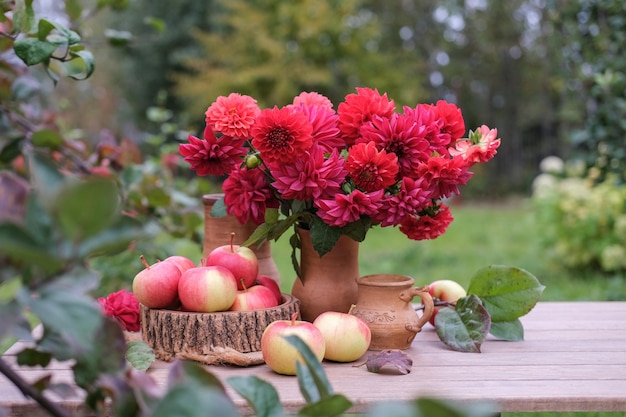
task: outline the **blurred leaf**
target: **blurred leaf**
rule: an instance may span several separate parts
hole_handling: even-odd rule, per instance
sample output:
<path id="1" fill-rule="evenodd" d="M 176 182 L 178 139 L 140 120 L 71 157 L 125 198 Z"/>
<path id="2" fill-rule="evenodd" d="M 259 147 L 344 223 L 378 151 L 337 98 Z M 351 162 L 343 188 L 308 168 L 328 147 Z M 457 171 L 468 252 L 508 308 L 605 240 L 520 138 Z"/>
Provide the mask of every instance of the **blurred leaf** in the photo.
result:
<path id="1" fill-rule="evenodd" d="M 98 388 L 104 390 L 110 398 L 111 410 L 110 415 L 118 417 L 136 417 L 140 414 L 139 411 L 138 399 L 135 393 L 140 390 L 134 390 L 132 383 L 136 381 L 132 378 L 138 373 L 128 375 L 103 375 L 98 379 L 97 384 Z"/>
<path id="2" fill-rule="evenodd" d="M 42 352 L 35 349 L 30 348 L 26 348 L 19 353 L 17 357 L 17 361 L 18 365 L 23 366 L 36 366 L 47 367 L 50 362 L 52 358 L 49 352 Z"/>
<path id="3" fill-rule="evenodd" d="M 219 379 L 213 374 L 207 371 L 203 366 L 198 363 L 189 361 L 183 361 L 177 360 L 170 366 L 168 374 L 168 386 L 172 386 L 183 383 L 194 383 L 206 387 L 219 390 L 225 393 L 225 388 Z"/>
<path id="4" fill-rule="evenodd" d="M 524 340 L 524 331 L 522 323 L 519 319 L 515 319 L 515 320 L 507 322 L 492 322 L 491 324 L 490 333 L 494 336 L 502 340 L 511 341 L 520 341 Z"/>
<path id="5" fill-rule="evenodd" d="M 19 0 L 15 2 L 15 6 L 13 19 L 16 29 L 24 33 L 34 33 L 36 30 L 37 23 L 34 10 L 32 7 L 33 0 Z"/>
<path id="6" fill-rule="evenodd" d="M 17 39 L 14 43 L 14 50 L 16 54 L 26 65 L 31 66 L 36 65 L 45 61 L 49 60 L 52 55 L 57 50 L 57 45 L 52 43 L 34 38 L 30 38 L 29 37 Z"/>
<path id="7" fill-rule="evenodd" d="M 73 240 L 93 236 L 110 225 L 119 212 L 119 198 L 118 189 L 114 181 L 98 177 L 92 177 L 84 181 L 66 186 L 59 194 L 55 202 L 54 212 L 65 235 Z"/>
<path id="8" fill-rule="evenodd" d="M 387 417 L 391 416 L 396 417 L 492 417 L 498 414 L 497 408 L 495 404 L 484 402 L 463 402 L 447 399 L 420 398 L 413 401 L 387 401 L 376 403 L 370 407 L 364 417 Z"/>
<path id="9" fill-rule="evenodd" d="M 153 28 L 159 33 L 164 33 L 167 27 L 167 26 L 164 20 L 152 16 L 148 16 L 144 18 L 144 23 Z"/>
<path id="10" fill-rule="evenodd" d="M 131 365 L 136 369 L 140 371 L 146 371 L 155 360 L 155 354 L 152 348 L 142 341 L 135 340 L 129 342 L 127 346 L 126 358 Z"/>
<path id="11" fill-rule="evenodd" d="M 21 154 L 21 147 L 24 141 L 23 137 L 19 136 L 6 142 L 0 150 L 0 163 L 8 163 L 14 160 L 17 156 Z"/>
<path id="12" fill-rule="evenodd" d="M 65 0 L 65 11 L 69 18 L 71 22 L 72 21 L 78 20 L 81 16 L 82 12 L 82 6 L 78 0 Z"/>
<path id="13" fill-rule="evenodd" d="M 512 321 L 528 313 L 538 302 L 545 287 L 538 281 L 536 277 L 527 271 L 520 268 L 498 265 L 492 265 L 478 271 L 472 278 L 468 290 L 468 294 L 475 294 L 481 299 L 493 322 Z"/>
<path id="14" fill-rule="evenodd" d="M 296 364 L 299 369 L 304 367 L 309 375 L 310 373 L 310 378 L 301 378 L 298 374 L 298 380 L 303 396 L 313 399 L 314 402 L 328 397 L 333 394 L 333 389 L 323 369 L 322 365 L 306 343 L 299 337 L 295 335 L 285 336 L 286 341 L 297 349 L 301 355 L 305 363 L 303 364 L 298 360 Z"/>
<path id="15" fill-rule="evenodd" d="M 3 317 L 0 321 L 0 340 L 2 340 L 9 335 L 23 340 L 32 340 L 31 328 L 29 323 L 23 315 L 23 306 L 12 299 L 11 301 L 0 303 L 0 317 Z M 6 287 L 0 286 L 0 292 L 6 289 L 4 288 Z"/>
<path id="16" fill-rule="evenodd" d="M 32 152 L 27 155 L 28 165 L 32 183 L 37 195 L 41 196 L 43 205 L 48 207 L 48 203 L 55 198 L 55 196 L 59 190 L 64 184 L 66 179 L 59 171 L 55 163 L 48 157 L 36 152 Z"/>
<path id="17" fill-rule="evenodd" d="M 235 406 L 232 402 L 221 390 L 205 386 L 194 384 L 192 380 L 177 384 L 169 389 L 163 397 L 152 409 L 150 413 L 151 417 L 170 417 L 174 416 L 181 417 L 241 417 Z"/>
<path id="18" fill-rule="evenodd" d="M 133 38 L 132 32 L 126 31 L 122 31 L 111 29 L 106 29 L 105 32 L 105 36 L 110 44 L 113 46 L 124 46 L 128 44 Z"/>
<path id="19" fill-rule="evenodd" d="M 43 129 L 36 132 L 32 134 L 31 139 L 32 144 L 36 146 L 44 147 L 48 147 L 53 149 L 57 149 L 63 144 L 64 140 L 62 136 L 58 132 L 48 129 Z"/>
<path id="20" fill-rule="evenodd" d="M 392 350 L 389 349 L 378 352 L 369 354 L 369 355 L 366 361 L 366 367 L 369 372 L 378 373 L 388 370 L 394 371 L 399 374 L 407 374 L 411 372 L 413 361 L 407 353 L 401 350 L 394 349 Z"/>
<path id="21" fill-rule="evenodd" d="M 352 406 L 352 402 L 343 395 L 339 394 L 335 394 L 322 399 L 317 402 L 305 405 L 298 413 L 298 416 L 315 417 L 329 417 L 342 416 Z"/>
<path id="22" fill-rule="evenodd" d="M 100 326 L 96 327 L 87 349 L 75 353 L 75 358 L 76 362 L 72 367 L 77 385 L 84 388 L 92 386 L 102 375 L 111 374 L 122 374 L 126 367 L 125 350 L 125 339 L 121 328 L 117 322 L 109 317 L 104 318 L 106 319 L 100 321 Z"/>
<path id="23" fill-rule="evenodd" d="M 482 344 L 489 331 L 491 323 L 489 314 L 477 296 L 473 294 L 457 300 L 455 308 L 446 307 L 439 310 L 435 318 L 435 326 L 437 334 L 442 342 L 452 349 L 458 351 L 479 353 Z"/>
<path id="24" fill-rule="evenodd" d="M 102 321 L 101 309 L 97 302 L 85 294 L 97 285 L 97 276 L 85 269 L 76 268 L 72 271 L 29 293 L 24 287 L 18 295 L 20 301 L 30 309 L 43 324 L 44 332 L 40 347 L 54 354 L 57 359 L 62 360 L 71 359 L 84 352 L 90 350 L 95 334 Z"/>
<path id="25" fill-rule="evenodd" d="M 269 383 L 255 376 L 235 376 L 227 379 L 228 384 L 240 395 L 244 398 L 253 409 L 257 417 L 279 417 L 284 416 L 282 406 L 276 389 Z"/>
<path id="26" fill-rule="evenodd" d="M 60 270 L 63 266 L 63 261 L 56 256 L 47 246 L 44 246 L 36 240 L 30 234 L 24 227 L 11 223 L 0 223 L 0 253 L 8 256 L 15 261 L 23 263 L 27 265 L 36 266 L 45 271 L 52 272 Z"/>
<path id="27" fill-rule="evenodd" d="M 118 253 L 126 249 L 134 241 L 140 239 L 146 239 L 155 235 L 156 233 L 137 220 L 122 215 L 115 223 L 98 233 L 83 240 L 79 248 L 78 256 L 82 258 L 89 258 L 98 255 L 108 255 Z"/>
<path id="28" fill-rule="evenodd" d="M 222 197 L 216 201 L 212 207 L 210 212 L 211 216 L 216 217 L 223 217 L 227 215 L 228 214 L 226 210 L 227 208 L 224 201 L 224 197 Z"/>

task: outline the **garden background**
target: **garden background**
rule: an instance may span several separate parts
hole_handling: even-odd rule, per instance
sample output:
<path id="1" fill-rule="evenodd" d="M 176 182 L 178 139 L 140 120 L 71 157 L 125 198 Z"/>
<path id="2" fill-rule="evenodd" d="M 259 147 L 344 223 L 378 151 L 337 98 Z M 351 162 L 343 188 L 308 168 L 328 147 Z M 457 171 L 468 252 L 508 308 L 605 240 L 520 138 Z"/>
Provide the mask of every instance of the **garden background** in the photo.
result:
<path id="1" fill-rule="evenodd" d="M 34 15 L 29 14 L 31 2 L 2 3 L 9 18 L 0 23 L 0 172 L 0 220 L 19 221 L 28 210 L 24 194 L 33 169 L 25 167 L 23 155 L 33 149 L 49 156 L 57 168 L 115 178 L 122 189 L 123 210 L 135 220 L 133 245 L 73 259 L 98 275 L 93 297 L 129 286 L 140 267 L 139 254 L 153 260 L 180 253 L 199 261 L 203 230 L 202 194 L 219 191 L 219 179 L 197 178 L 176 151 L 190 133 L 198 136 L 204 126 L 204 111 L 217 97 L 235 91 L 258 98 L 261 107 L 286 104 L 302 90 L 320 92 L 336 103 L 360 85 L 379 89 L 395 100 L 397 107 L 442 99 L 458 103 L 469 129 L 484 124 L 497 128 L 503 143 L 494 161 L 476 171 L 470 184 L 450 203 L 455 220 L 445 235 L 433 241 L 413 242 L 394 230 L 374 228 L 361 246 L 361 273 L 394 272 L 412 275 L 422 284 L 438 279 L 454 279 L 466 285 L 475 271 L 488 264 L 508 264 L 529 270 L 546 286 L 543 300 L 626 300 L 626 146 L 626 6 L 621 0 L 453 0 L 431 1 L 303 0 L 298 2 L 226 0 L 194 1 L 103 0 L 96 2 L 33 1 Z M 95 70 L 91 73 L 92 59 L 82 54 L 83 63 L 63 62 L 54 58 L 26 65 L 12 53 L 15 36 L 35 18 L 45 18 L 80 34 L 79 45 L 94 54 Z M 24 267 L 24 254 L 0 254 L 0 292 L 6 300 L 30 277 L 46 273 Z M 285 293 L 294 281 L 287 242 L 279 240 L 272 245 Z M 54 255 L 67 261 L 69 255 Z"/>

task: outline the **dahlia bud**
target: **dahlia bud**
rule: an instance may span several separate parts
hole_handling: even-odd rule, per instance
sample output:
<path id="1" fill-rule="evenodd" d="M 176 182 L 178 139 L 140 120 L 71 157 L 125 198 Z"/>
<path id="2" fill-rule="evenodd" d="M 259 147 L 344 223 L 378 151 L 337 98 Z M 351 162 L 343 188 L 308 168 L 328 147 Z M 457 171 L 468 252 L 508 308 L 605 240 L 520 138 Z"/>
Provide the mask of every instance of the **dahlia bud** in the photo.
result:
<path id="1" fill-rule="evenodd" d="M 259 157 L 255 154 L 249 154 L 251 155 L 247 155 L 245 160 L 245 164 L 248 169 L 252 169 L 256 168 L 260 165 L 260 161 Z"/>

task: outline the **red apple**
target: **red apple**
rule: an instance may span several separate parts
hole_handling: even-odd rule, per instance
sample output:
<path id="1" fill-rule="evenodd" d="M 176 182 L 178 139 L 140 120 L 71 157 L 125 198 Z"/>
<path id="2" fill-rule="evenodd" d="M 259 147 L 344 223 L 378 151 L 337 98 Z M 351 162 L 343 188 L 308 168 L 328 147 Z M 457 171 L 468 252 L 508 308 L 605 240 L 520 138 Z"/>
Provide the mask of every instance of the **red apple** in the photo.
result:
<path id="1" fill-rule="evenodd" d="M 431 296 L 435 299 L 446 302 L 455 302 L 460 298 L 465 297 L 467 294 L 465 289 L 458 283 L 452 280 L 438 280 L 428 284 L 428 289 Z M 436 306 L 429 320 L 429 323 L 434 326 L 434 323 L 437 312 L 444 306 Z"/>
<path id="2" fill-rule="evenodd" d="M 326 347 L 324 358 L 330 360 L 338 362 L 351 362 L 357 360 L 368 350 L 371 340 L 371 331 L 367 323 L 360 318 L 349 313 L 328 311 L 319 315 L 313 322 L 323 335 Z"/>
<path id="3" fill-rule="evenodd" d="M 181 274 L 187 270 L 196 266 L 194 262 L 190 259 L 186 257 L 177 255 L 173 255 L 175 256 L 170 256 L 163 260 L 162 262 L 172 262 L 178 267 L 181 272 Z"/>
<path id="4" fill-rule="evenodd" d="M 237 291 L 237 296 L 230 310 L 237 311 L 245 311 L 276 307 L 278 304 L 275 295 L 269 288 L 259 285 L 254 285 L 252 287 Z"/>
<path id="5" fill-rule="evenodd" d="M 261 341 L 261 349 L 263 357 L 266 363 L 274 372 L 285 375 L 296 375 L 296 362 L 305 363 L 298 350 L 285 339 L 285 336 L 296 335 L 302 339 L 314 353 L 317 359 L 321 362 L 323 359 L 325 351 L 325 343 L 324 338 L 319 329 L 309 322 L 297 320 L 297 313 L 293 313 L 291 320 L 278 320 L 271 323 L 267 326 L 263 333 Z"/>
<path id="6" fill-rule="evenodd" d="M 209 253 L 205 262 L 205 266 L 221 266 L 230 270 L 236 279 L 239 290 L 253 286 L 257 277 L 259 269 L 258 260 L 256 255 L 253 250 L 247 247 L 233 244 L 234 238 L 234 232 L 231 235 L 231 241 L 229 245 L 220 246 L 214 249 Z"/>
<path id="7" fill-rule="evenodd" d="M 282 302 L 282 294 L 280 288 L 278 284 L 274 279 L 270 277 L 265 275 L 259 274 L 256 279 L 256 285 L 261 285 L 270 289 L 274 295 L 279 306 Z"/>
<path id="8" fill-rule="evenodd" d="M 178 288 L 178 293 L 183 309 L 196 312 L 208 312 L 225 311 L 229 309 L 235 301 L 237 294 L 237 283 L 233 275 L 228 269 L 218 266 L 201 266 L 192 268 L 184 272 L 180 278 Z"/>
<path id="9" fill-rule="evenodd" d="M 149 308 L 169 308 L 177 302 L 178 292 L 178 285 L 181 273 L 177 266 L 173 263 L 169 262 L 157 262 L 150 266 L 142 255 L 140 258 L 145 268 L 134 277 L 132 285 L 132 291 L 139 302 Z"/>

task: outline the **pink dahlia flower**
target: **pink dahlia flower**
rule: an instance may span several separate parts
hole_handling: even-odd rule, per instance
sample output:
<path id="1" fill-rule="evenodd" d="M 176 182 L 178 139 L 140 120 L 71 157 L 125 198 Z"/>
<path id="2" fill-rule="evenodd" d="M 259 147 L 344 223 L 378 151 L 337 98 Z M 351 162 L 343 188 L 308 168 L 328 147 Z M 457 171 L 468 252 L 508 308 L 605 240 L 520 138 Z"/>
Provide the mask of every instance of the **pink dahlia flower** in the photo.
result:
<path id="1" fill-rule="evenodd" d="M 437 157 L 430 158 L 427 163 L 420 164 L 418 167 L 418 174 L 427 180 L 431 188 L 431 198 L 436 199 L 447 197 L 453 194 L 460 194 L 459 186 L 465 185 L 474 173 L 468 171 L 469 167 L 462 157 L 458 156 L 453 158 Z"/>
<path id="2" fill-rule="evenodd" d="M 449 150 L 450 154 L 454 156 L 461 155 L 469 164 L 482 163 L 487 162 L 495 156 L 502 140 L 497 137 L 497 129 L 491 129 L 485 125 L 483 125 L 471 134 L 469 139 L 462 139 L 457 141 L 454 147 Z"/>
<path id="3" fill-rule="evenodd" d="M 315 206 L 319 209 L 316 213 L 325 223 L 331 226 L 343 227 L 349 223 L 359 220 L 362 215 L 371 216 L 378 212 L 381 206 L 381 199 L 383 195 L 383 189 L 372 193 L 364 193 L 358 190 L 354 190 L 348 195 L 340 193 L 335 194 L 333 199 L 320 199 L 315 201 Z"/>
<path id="4" fill-rule="evenodd" d="M 443 204 L 441 204 L 438 209 L 437 213 L 432 216 L 426 215 L 416 215 L 407 217 L 404 222 L 400 225 L 399 230 L 412 240 L 423 240 L 434 239 L 439 236 L 443 235 L 453 220 L 453 217 L 448 207 Z"/>
<path id="5" fill-rule="evenodd" d="M 338 152 L 335 150 L 329 159 L 325 161 L 323 148 L 314 145 L 309 151 L 305 152 L 304 156 L 292 163 L 278 163 L 270 164 L 270 172 L 274 180 L 271 185 L 276 189 L 283 199 L 293 199 L 304 201 L 316 199 L 327 193 L 339 190 L 346 173 L 343 167 L 343 159 L 338 157 Z"/>
<path id="6" fill-rule="evenodd" d="M 294 98 L 293 103 L 294 106 L 306 105 L 310 105 L 332 109 L 333 105 L 329 99 L 323 95 L 316 92 L 303 92 Z"/>
<path id="7" fill-rule="evenodd" d="M 376 89 L 366 88 L 357 88 L 357 93 L 349 94 L 345 97 L 345 101 L 341 102 L 338 107 L 339 124 L 339 128 L 348 147 L 354 143 L 360 135 L 360 130 L 362 125 L 371 120 L 374 115 L 378 115 L 386 118 L 391 117 L 395 109 L 394 102 L 387 97 L 386 93 L 382 95 Z"/>
<path id="8" fill-rule="evenodd" d="M 388 194 L 383 197 L 382 204 L 385 209 L 378 212 L 373 215 L 373 220 L 378 223 L 383 227 L 392 226 L 396 226 L 404 222 L 406 218 L 422 211 L 430 202 L 430 193 L 429 185 L 425 179 L 421 178 L 417 180 L 408 177 L 404 177 L 401 182 L 400 189 L 397 194 Z"/>
<path id="9" fill-rule="evenodd" d="M 204 131 L 204 140 L 191 135 L 188 136 L 188 144 L 179 144 L 179 152 L 189 164 L 191 169 L 195 171 L 197 175 L 202 176 L 212 175 L 213 176 L 220 176 L 228 174 L 234 167 L 240 164 L 247 151 L 243 147 L 244 139 L 237 139 L 227 136 L 223 136 L 218 139 L 208 125 Z"/>
<path id="10" fill-rule="evenodd" d="M 441 134 L 448 135 L 447 142 L 449 144 L 454 142 L 464 136 L 465 132 L 465 125 L 461 110 L 455 104 L 447 102 L 443 100 L 438 100 L 435 107 L 439 119 L 443 121 L 441 128 Z"/>
<path id="11" fill-rule="evenodd" d="M 266 109 L 261 112 L 251 130 L 253 138 L 252 145 L 263 155 L 263 159 L 268 162 L 290 163 L 301 157 L 312 145 L 312 127 L 307 115 L 293 107 L 286 107 L 280 108 L 276 107 L 270 109 Z"/>
<path id="12" fill-rule="evenodd" d="M 206 123 L 214 130 L 220 132 L 225 135 L 237 138 L 246 139 L 250 138 L 250 129 L 254 123 L 260 111 L 256 100 L 249 96 L 236 93 L 232 93 L 227 96 L 221 96 L 205 111 Z"/>
<path id="13" fill-rule="evenodd" d="M 296 109 L 307 115 L 312 126 L 312 138 L 314 143 L 323 147 L 328 153 L 335 149 L 341 149 L 345 148 L 345 142 L 341 136 L 338 126 L 338 115 L 331 109 L 327 107 L 311 105 L 301 105 Z"/>
<path id="14" fill-rule="evenodd" d="M 255 169 L 247 169 L 246 167 L 233 169 L 227 179 L 223 182 L 222 187 L 224 194 L 224 202 L 227 208 L 227 213 L 236 217 L 240 223 L 245 224 L 251 221 L 258 225 L 264 223 L 265 211 L 267 207 L 278 208 L 278 201 L 274 198 L 265 176 L 261 170 Z"/>

